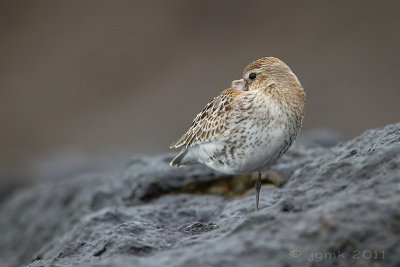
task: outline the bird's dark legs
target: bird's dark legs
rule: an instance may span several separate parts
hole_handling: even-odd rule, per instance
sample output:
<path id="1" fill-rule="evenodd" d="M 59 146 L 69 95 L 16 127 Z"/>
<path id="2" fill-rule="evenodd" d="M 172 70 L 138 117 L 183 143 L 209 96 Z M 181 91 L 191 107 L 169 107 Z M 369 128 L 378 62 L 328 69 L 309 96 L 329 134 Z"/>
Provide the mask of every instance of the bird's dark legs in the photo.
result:
<path id="1" fill-rule="evenodd" d="M 258 176 L 255 184 L 256 198 L 256 210 L 259 210 L 259 198 L 261 186 L 261 172 L 258 172 Z"/>

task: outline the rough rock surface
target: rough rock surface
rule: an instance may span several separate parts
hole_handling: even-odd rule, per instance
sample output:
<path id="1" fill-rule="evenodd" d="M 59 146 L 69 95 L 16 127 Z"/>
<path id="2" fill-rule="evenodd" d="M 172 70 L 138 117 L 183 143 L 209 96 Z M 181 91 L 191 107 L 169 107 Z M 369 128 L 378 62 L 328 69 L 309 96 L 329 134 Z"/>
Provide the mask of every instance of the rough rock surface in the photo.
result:
<path id="1" fill-rule="evenodd" d="M 286 183 L 282 186 L 264 185 L 261 194 L 261 211 L 254 212 L 255 198 L 252 190 L 228 198 L 223 191 L 213 188 L 213 184 L 234 186 L 227 181 L 233 180 L 204 167 L 171 168 L 168 163 L 173 155 L 134 159 L 121 174 L 95 174 L 44 183 L 16 192 L 0 204 L 0 266 L 28 265 L 32 267 L 50 266 L 400 266 L 400 123 L 374 130 L 370 130 L 354 140 L 327 148 L 309 144 L 295 146 L 272 168 Z M 218 194 L 199 194 L 203 191 Z"/>

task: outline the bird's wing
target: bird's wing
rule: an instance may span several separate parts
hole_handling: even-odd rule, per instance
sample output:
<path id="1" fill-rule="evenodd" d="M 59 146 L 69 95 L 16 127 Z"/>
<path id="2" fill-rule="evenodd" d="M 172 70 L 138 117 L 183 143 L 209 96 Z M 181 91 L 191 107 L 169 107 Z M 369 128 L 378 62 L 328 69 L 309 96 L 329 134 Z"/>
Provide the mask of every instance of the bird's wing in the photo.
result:
<path id="1" fill-rule="evenodd" d="M 226 89 L 205 106 L 203 110 L 195 117 L 189 130 L 176 142 L 170 145 L 170 148 L 177 148 L 183 146 L 188 147 L 196 144 L 210 141 L 223 133 L 227 126 L 227 118 L 228 118 L 233 106 L 234 100 L 237 96 L 243 94 L 243 92 L 235 89 Z"/>

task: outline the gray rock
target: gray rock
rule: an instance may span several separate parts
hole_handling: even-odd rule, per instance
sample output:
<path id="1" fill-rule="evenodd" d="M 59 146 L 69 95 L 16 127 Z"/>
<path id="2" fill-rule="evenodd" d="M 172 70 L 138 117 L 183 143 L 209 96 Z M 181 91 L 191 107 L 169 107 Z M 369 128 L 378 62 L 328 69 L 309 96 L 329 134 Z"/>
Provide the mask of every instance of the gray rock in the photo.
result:
<path id="1" fill-rule="evenodd" d="M 343 136 L 339 133 L 329 129 L 319 128 L 320 129 L 315 129 L 303 132 L 298 136 L 297 141 L 298 142 L 305 143 L 312 143 L 317 144 L 324 147 L 330 147 L 336 145 L 338 142 L 343 141 Z"/>
<path id="2" fill-rule="evenodd" d="M 200 166 L 172 169 L 168 164 L 173 154 L 131 160 L 123 173 L 86 175 L 64 180 L 49 181 L 17 192 L 0 204 L 0 266 L 28 265 L 32 267 L 50 266 L 398 266 L 400 262 L 400 158 L 400 124 L 393 124 L 380 129 L 368 131 L 354 140 L 328 148 L 310 144 L 297 144 L 271 169 L 285 179 L 286 183 L 280 187 L 264 185 L 261 194 L 261 211 L 254 212 L 255 198 L 252 190 L 232 198 L 223 195 L 201 194 L 192 192 L 213 192 L 212 185 L 225 184 L 234 179 Z"/>

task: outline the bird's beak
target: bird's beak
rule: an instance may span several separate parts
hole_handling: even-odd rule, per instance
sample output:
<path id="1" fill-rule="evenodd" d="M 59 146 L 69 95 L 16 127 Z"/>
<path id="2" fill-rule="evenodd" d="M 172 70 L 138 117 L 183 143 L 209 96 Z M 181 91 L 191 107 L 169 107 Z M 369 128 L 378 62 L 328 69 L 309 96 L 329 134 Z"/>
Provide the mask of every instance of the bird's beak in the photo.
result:
<path id="1" fill-rule="evenodd" d="M 236 80 L 232 81 L 231 86 L 234 89 L 242 91 L 248 91 L 247 84 L 244 80 L 245 79 L 239 79 L 241 80 Z"/>

